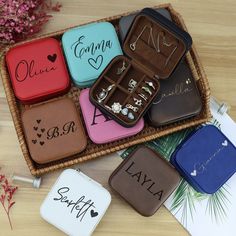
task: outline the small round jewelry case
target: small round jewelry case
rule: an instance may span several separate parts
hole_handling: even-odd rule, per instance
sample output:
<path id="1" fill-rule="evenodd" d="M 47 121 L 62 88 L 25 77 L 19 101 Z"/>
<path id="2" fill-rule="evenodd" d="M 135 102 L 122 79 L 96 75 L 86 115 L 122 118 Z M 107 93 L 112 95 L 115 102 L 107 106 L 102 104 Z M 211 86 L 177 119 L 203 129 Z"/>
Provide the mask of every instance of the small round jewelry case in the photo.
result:
<path id="1" fill-rule="evenodd" d="M 135 135 L 141 131 L 144 127 L 144 120 L 142 119 L 133 127 L 130 128 L 126 128 L 120 125 L 106 115 L 100 112 L 101 111 L 92 104 L 91 103 L 89 99 L 89 89 L 85 89 L 81 91 L 79 101 L 80 99 L 80 104 L 84 120 L 87 130 L 89 136 L 91 140 L 95 143 L 100 144 L 112 142 L 116 140 L 117 140 Z"/>
<path id="2" fill-rule="evenodd" d="M 6 55 L 6 59 L 7 65 L 15 95 L 23 104 L 30 104 L 45 100 L 55 96 L 57 96 L 67 92 L 70 87 L 70 81 L 62 50 L 60 44 L 60 42 L 53 38 L 47 38 L 43 39 L 37 40 L 14 47 L 9 50 Z"/>
<path id="3" fill-rule="evenodd" d="M 81 120 L 76 107 L 74 103 L 71 99 L 67 98 L 63 98 L 39 105 L 38 105 L 26 110 L 22 114 L 22 120 L 24 131 L 30 154 L 31 158 L 37 163 L 42 164 L 61 159 L 83 151 L 86 147 L 87 143 L 87 139 L 85 133 Z"/>
<path id="4" fill-rule="evenodd" d="M 139 213 L 144 216 L 150 216 L 154 214 L 160 207 L 175 189 L 178 185 L 180 180 L 180 176 L 173 166 L 171 165 L 158 154 L 151 149 L 145 146 L 140 146 L 132 152 L 118 167 L 111 175 L 109 181 L 111 188 L 115 190 L 123 198 Z"/>
<path id="5" fill-rule="evenodd" d="M 173 154 L 171 158 L 171 162 L 179 171 L 182 175 L 197 191 L 205 193 L 212 194 L 222 187 L 227 181 L 235 172 L 236 168 L 236 149 L 227 137 L 216 127 L 212 125 L 205 125 L 193 133 L 187 140 L 183 141 Z"/>
<path id="6" fill-rule="evenodd" d="M 118 56 L 123 54 L 114 26 L 108 22 L 102 22 L 100 23 L 93 23 L 69 30 L 63 34 L 62 43 L 65 55 L 71 76 L 75 84 L 80 87 L 90 87 L 99 76 L 104 69 L 114 57 Z"/>
<path id="7" fill-rule="evenodd" d="M 101 220 L 110 204 L 111 200 L 111 194 L 101 185 L 81 172 L 72 169 L 68 169 L 63 171 L 48 194 L 41 206 L 40 211 L 42 218 L 68 235 L 73 236 L 90 236 L 93 232 L 98 224 Z"/>

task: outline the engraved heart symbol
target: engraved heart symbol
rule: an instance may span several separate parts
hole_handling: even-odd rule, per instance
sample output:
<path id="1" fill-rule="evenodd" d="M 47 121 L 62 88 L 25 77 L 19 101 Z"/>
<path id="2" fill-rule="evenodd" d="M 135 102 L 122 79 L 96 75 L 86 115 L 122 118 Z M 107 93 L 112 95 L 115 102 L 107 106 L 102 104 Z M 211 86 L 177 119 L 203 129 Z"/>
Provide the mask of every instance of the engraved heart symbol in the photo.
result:
<path id="1" fill-rule="evenodd" d="M 38 129 L 38 127 L 33 127 L 33 128 L 36 132 Z"/>
<path id="2" fill-rule="evenodd" d="M 57 57 L 57 55 L 55 54 L 51 55 L 49 55 L 47 56 L 48 60 L 54 63 L 56 61 Z"/>
<path id="3" fill-rule="evenodd" d="M 37 135 L 39 138 L 43 135 L 37 133 Z"/>
<path id="4" fill-rule="evenodd" d="M 191 173 L 191 176 L 196 176 L 197 175 L 197 171 L 195 170 L 194 169 Z"/>
<path id="5" fill-rule="evenodd" d="M 103 62 L 103 56 L 102 55 L 98 55 L 96 59 L 90 58 L 89 57 L 88 62 L 94 69 L 99 70 L 99 69 L 101 66 Z"/>
<path id="6" fill-rule="evenodd" d="M 93 210 L 90 211 L 91 217 L 95 217 L 98 216 L 98 212 L 96 212 Z"/>
<path id="7" fill-rule="evenodd" d="M 35 144 L 37 143 L 37 140 L 32 140 L 32 143 Z"/>
<path id="8" fill-rule="evenodd" d="M 43 146 L 45 142 L 44 141 L 40 141 L 40 145 Z"/>
<path id="9" fill-rule="evenodd" d="M 38 123 L 38 124 L 42 121 L 40 119 L 35 121 Z"/>
<path id="10" fill-rule="evenodd" d="M 228 143 L 226 139 L 222 144 L 222 146 L 226 146 L 224 147 L 228 146 Z"/>
<path id="11" fill-rule="evenodd" d="M 44 127 L 43 129 L 42 127 L 41 132 L 44 133 L 45 131 Z"/>

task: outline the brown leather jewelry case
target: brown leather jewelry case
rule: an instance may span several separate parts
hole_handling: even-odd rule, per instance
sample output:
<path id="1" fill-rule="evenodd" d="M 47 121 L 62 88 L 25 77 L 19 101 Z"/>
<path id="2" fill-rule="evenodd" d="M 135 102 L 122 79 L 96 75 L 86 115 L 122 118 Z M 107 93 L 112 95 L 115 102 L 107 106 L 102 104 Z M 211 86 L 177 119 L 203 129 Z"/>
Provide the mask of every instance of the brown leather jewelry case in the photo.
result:
<path id="1" fill-rule="evenodd" d="M 159 92 L 152 105 L 148 111 L 147 116 L 149 121 L 151 125 L 156 127 L 192 117 L 200 113 L 202 106 L 201 98 L 199 92 L 197 88 L 196 83 L 191 71 L 188 66 L 185 60 L 180 63 L 178 67 L 168 80 L 162 80 Z"/>
<path id="2" fill-rule="evenodd" d="M 83 128 L 82 123 L 78 114 L 77 109 L 74 103 L 71 99 L 67 98 L 63 98 L 58 100 L 42 104 L 29 109 L 22 113 L 22 120 L 29 149 L 32 159 L 36 162 L 41 164 L 46 163 L 64 158 L 83 151 L 86 147 L 87 143 L 87 139 Z"/>
<path id="3" fill-rule="evenodd" d="M 159 92 L 159 79 L 165 79 L 169 77 L 175 69 L 183 57 L 191 46 L 192 42 L 190 35 L 181 29 L 173 23 L 152 9 L 144 9 L 141 13 L 137 15 L 123 45 L 123 49 L 127 56 L 118 56 L 111 62 L 98 79 L 90 90 L 90 101 L 102 111 L 110 116 L 123 126 L 128 127 L 134 126 L 145 113 L 148 109 Z"/>
<path id="4" fill-rule="evenodd" d="M 132 152 L 120 165 L 112 174 L 109 179 L 109 183 L 112 188 L 117 192 L 137 211 L 144 216 L 149 216 L 153 215 L 170 195 L 175 189 L 179 185 L 180 177 L 178 173 L 171 164 L 162 158 L 159 154 L 155 152 L 151 149 L 145 146 L 140 146 Z"/>

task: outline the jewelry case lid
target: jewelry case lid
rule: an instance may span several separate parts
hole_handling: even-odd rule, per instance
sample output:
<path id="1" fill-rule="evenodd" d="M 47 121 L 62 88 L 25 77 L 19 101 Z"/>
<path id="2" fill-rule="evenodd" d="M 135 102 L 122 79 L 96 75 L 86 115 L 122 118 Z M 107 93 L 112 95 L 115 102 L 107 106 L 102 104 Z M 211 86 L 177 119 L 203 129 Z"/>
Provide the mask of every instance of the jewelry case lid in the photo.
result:
<path id="1" fill-rule="evenodd" d="M 72 169 L 68 169 L 63 171 L 48 194 L 41 206 L 40 211 L 42 218 L 62 231 L 66 234 L 72 236 L 90 236 L 93 232 L 98 224 L 101 220 L 110 204 L 111 200 L 111 194 L 101 185 L 81 172 Z"/>
<path id="2" fill-rule="evenodd" d="M 62 43 L 65 55 L 69 69 L 70 73 L 75 84 L 81 87 L 86 87 L 92 85 L 94 81 L 98 78 L 101 73 L 113 58 L 119 55 L 123 55 L 119 40 L 114 27 L 111 23 L 107 22 L 101 22 L 99 23 L 95 23 L 89 24 L 76 28 L 69 30 L 63 34 L 62 39 Z"/>
<path id="3" fill-rule="evenodd" d="M 178 64 L 191 46 L 192 40 L 190 35 L 175 24 L 154 10 L 149 8 L 145 8 L 137 15 L 124 42 L 123 48 L 125 53 L 139 64 L 145 67 L 152 72 L 153 76 L 163 79 L 168 78 L 176 68 Z"/>
<path id="4" fill-rule="evenodd" d="M 63 54 L 59 41 L 53 38 L 48 38 L 44 39 L 41 39 L 30 42 L 11 48 L 6 55 L 6 60 L 11 82 L 16 96 L 23 104 L 30 104 L 42 101 L 47 99 L 67 92 L 70 87 L 70 80 Z"/>
<path id="5" fill-rule="evenodd" d="M 141 118 L 136 125 L 130 128 L 126 128 L 122 126 L 108 116 L 100 112 L 100 110 L 91 103 L 89 99 L 89 90 L 91 89 L 85 89 L 81 91 L 79 101 L 80 99 L 80 104 L 83 116 L 89 137 L 94 143 L 101 144 L 111 142 L 135 135 L 141 131 L 144 127 L 144 120 L 145 119 Z"/>
<path id="6" fill-rule="evenodd" d="M 154 214 L 178 185 L 180 180 L 180 177 L 177 171 L 165 160 L 157 153 L 151 149 L 145 146 L 140 146 L 132 152 L 121 164 L 112 174 L 109 179 L 109 183 L 112 188 L 117 192 L 137 211 L 144 216 L 150 216 Z"/>
<path id="7" fill-rule="evenodd" d="M 228 179 L 235 173 L 236 167 L 236 149 L 227 137 L 216 127 L 212 125 L 206 125 L 196 131 L 186 140 L 181 144 L 173 154 L 171 158 L 171 163 L 181 172 L 183 176 L 197 191 L 204 192 L 210 194 L 214 193 L 227 182 Z"/>
<path id="8" fill-rule="evenodd" d="M 119 30 L 120 36 L 122 43 L 125 40 L 126 36 L 128 33 L 133 21 L 137 15 L 138 13 L 137 14 L 133 14 L 121 17 L 121 19 L 119 21 Z M 163 8 L 159 8 L 154 10 L 156 11 L 168 19 L 171 20 L 171 16 L 169 11 L 167 9 Z"/>

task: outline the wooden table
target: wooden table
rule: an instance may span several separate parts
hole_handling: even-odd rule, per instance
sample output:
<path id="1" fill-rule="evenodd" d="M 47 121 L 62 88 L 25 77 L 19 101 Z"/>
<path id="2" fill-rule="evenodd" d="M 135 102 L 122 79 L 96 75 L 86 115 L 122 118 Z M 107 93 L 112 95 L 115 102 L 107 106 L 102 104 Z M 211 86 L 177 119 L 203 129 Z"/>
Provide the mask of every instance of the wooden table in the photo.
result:
<path id="1" fill-rule="evenodd" d="M 197 0 L 191 1 L 181 0 L 171 1 L 176 10 L 181 13 L 192 36 L 206 72 L 210 83 L 212 94 L 219 99 L 228 102 L 231 106 L 230 115 L 236 120 L 236 100 L 235 96 L 236 86 L 236 41 L 236 13 L 235 15 L 236 4 L 236 0 L 221 1 Z M 99 225 L 94 234 L 97 236 L 126 235 L 124 236 L 139 235 L 169 235 L 173 236 L 178 235 L 189 235 L 168 211 L 163 206 L 154 217 L 146 218 L 141 216 L 134 211 L 128 204 L 112 192 L 112 203 L 107 213 Z M 30 185 L 19 184 L 19 189 L 15 197 L 16 203 L 11 212 L 12 220 L 14 229 L 11 231 L 5 215 L 0 206 L 0 236 L 15 235 L 51 235 L 64 235 L 60 231 L 43 221 L 39 214 L 39 207 L 50 188 L 61 171 L 44 175 L 42 187 L 38 190 L 33 189 Z M 146 0 L 95 0 L 59 0 L 64 5 L 60 12 L 55 14 L 53 18 L 47 25 L 43 33 L 58 30 L 67 27 L 109 16 L 149 6 L 156 5 L 164 1 Z M 20 175 L 31 176 L 22 155 L 16 135 L 2 85 L 0 89 L 0 165 L 3 173 L 10 177 L 14 172 Z M 105 157 L 79 165 L 83 172 L 95 179 L 109 189 L 107 182 L 109 176 L 112 171 L 122 160 L 116 154 L 114 155 Z"/>

